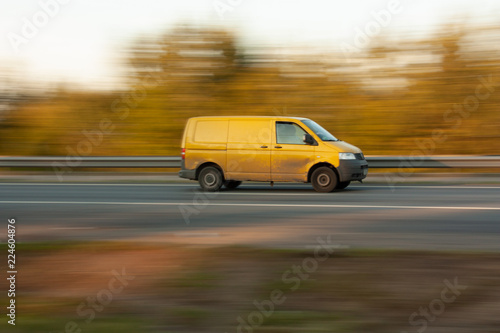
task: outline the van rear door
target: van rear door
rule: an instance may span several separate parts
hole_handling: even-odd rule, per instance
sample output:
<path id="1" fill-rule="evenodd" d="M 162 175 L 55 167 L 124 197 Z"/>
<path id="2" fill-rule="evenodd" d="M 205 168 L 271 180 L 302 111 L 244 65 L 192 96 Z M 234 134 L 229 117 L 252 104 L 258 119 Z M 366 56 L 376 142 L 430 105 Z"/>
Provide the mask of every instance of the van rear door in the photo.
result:
<path id="1" fill-rule="evenodd" d="M 189 170 L 195 170 L 202 164 L 206 162 L 212 162 L 218 165 L 224 170 L 226 167 L 226 149 L 228 129 L 228 120 L 206 118 L 198 119 L 194 118 L 188 125 L 186 132 L 185 153 L 185 168 Z"/>

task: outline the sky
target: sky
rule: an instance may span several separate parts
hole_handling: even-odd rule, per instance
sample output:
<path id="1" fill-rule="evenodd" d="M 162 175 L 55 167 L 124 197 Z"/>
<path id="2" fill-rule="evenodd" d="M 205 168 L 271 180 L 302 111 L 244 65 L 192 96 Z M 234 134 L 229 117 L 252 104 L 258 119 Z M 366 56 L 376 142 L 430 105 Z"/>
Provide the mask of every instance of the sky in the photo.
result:
<path id="1" fill-rule="evenodd" d="M 469 23 L 481 25 L 485 24 L 500 23 L 500 1 L 496 0 L 273 0 L 28 0 L 16 1 L 0 0 L 0 71 L 17 70 L 31 80 L 42 82 L 68 82 L 90 87 L 95 84 L 101 87 L 112 87 L 119 75 L 125 57 L 124 50 L 130 42 L 146 35 L 159 34 L 180 23 L 186 23 L 202 26 L 208 24 L 233 29 L 244 44 L 275 46 L 292 49 L 296 48 L 340 51 L 342 45 L 356 46 L 357 31 L 364 31 L 376 21 L 374 13 L 390 13 L 381 29 L 375 34 L 394 35 L 412 35 L 418 38 L 435 32 L 439 24 L 460 18 Z"/>

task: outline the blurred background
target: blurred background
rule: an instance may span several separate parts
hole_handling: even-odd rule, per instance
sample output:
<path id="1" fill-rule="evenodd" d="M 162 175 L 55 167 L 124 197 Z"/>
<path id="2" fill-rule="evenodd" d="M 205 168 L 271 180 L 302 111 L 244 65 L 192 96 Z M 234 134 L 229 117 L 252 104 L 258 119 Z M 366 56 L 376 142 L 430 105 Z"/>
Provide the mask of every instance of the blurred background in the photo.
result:
<path id="1" fill-rule="evenodd" d="M 279 115 L 311 117 L 340 138 L 361 147 L 366 154 L 408 154 L 428 143 L 426 154 L 500 154 L 499 72 L 500 68 L 500 3 L 496 1 L 371 1 L 334 2 L 326 0 L 304 1 L 229 1 L 225 0 L 161 1 L 46 1 L 2 2 L 0 12 L 2 36 L 0 47 L 0 155 L 67 155 L 77 151 L 81 155 L 178 155 L 183 128 L 188 117 L 207 115 Z M 87 139 L 93 144 L 78 151 L 78 143 Z M 429 143 L 437 132 L 441 136 L 435 145 Z"/>

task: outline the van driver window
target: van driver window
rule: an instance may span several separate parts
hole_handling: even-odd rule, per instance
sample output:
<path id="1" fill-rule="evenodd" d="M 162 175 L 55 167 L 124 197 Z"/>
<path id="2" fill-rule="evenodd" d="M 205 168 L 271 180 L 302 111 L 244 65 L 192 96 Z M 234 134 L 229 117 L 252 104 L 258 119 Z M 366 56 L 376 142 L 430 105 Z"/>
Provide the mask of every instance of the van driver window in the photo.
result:
<path id="1" fill-rule="evenodd" d="M 292 123 L 276 122 L 277 144 L 300 144 L 304 145 L 305 144 L 303 140 L 304 136 L 306 132 L 296 124 Z"/>

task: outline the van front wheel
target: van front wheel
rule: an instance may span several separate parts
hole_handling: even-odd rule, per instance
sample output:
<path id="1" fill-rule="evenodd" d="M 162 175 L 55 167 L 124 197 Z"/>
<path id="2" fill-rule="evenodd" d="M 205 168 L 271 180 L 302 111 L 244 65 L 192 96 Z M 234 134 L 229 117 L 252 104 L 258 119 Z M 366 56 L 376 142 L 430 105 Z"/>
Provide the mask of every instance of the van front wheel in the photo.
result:
<path id="1" fill-rule="evenodd" d="M 331 168 L 327 167 L 320 167 L 314 171 L 311 177 L 312 185 L 315 191 L 325 193 L 332 192 L 336 187 L 338 183 L 338 179 L 336 174 Z"/>
<path id="2" fill-rule="evenodd" d="M 209 166 L 204 168 L 200 173 L 198 178 L 201 188 L 205 191 L 214 192 L 219 190 L 223 184 L 223 178 L 222 174 L 220 170 L 214 167 Z"/>

